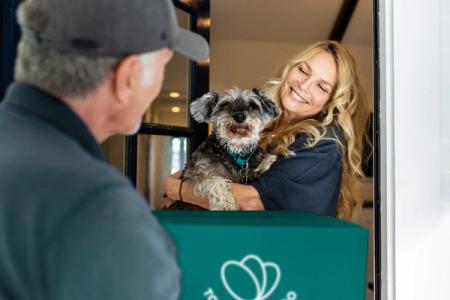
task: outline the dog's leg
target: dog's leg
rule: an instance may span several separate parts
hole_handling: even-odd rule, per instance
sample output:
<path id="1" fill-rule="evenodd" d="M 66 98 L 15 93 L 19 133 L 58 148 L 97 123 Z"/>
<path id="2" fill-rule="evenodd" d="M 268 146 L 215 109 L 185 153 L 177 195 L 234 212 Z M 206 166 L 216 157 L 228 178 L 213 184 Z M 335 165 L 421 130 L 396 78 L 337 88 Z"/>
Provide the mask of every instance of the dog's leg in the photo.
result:
<path id="1" fill-rule="evenodd" d="M 255 171 L 258 174 L 260 174 L 268 170 L 273 163 L 277 160 L 277 156 L 272 154 L 267 154 L 261 162 Z"/>
<path id="2" fill-rule="evenodd" d="M 234 198 L 231 192 L 230 188 L 230 184 L 229 180 L 219 178 L 217 179 L 204 179 L 197 182 L 197 184 L 194 183 L 194 193 L 200 197 L 208 199 L 210 206 L 210 210 L 239 210 L 239 207 Z"/>

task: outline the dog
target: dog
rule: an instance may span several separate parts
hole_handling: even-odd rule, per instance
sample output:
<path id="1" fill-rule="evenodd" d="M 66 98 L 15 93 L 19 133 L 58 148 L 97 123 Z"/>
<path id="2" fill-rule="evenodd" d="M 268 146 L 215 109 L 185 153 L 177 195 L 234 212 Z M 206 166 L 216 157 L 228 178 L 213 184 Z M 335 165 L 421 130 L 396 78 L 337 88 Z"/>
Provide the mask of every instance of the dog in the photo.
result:
<path id="1" fill-rule="evenodd" d="M 230 188 L 230 182 L 245 184 L 267 170 L 278 156 L 263 152 L 258 146 L 260 134 L 267 124 L 277 118 L 281 112 L 275 103 L 260 89 L 244 90 L 234 88 L 227 91 L 222 98 L 217 93 L 211 92 L 207 93 L 190 104 L 190 113 L 198 123 L 209 123 L 213 125 L 212 133 L 193 153 L 190 160 L 184 169 L 181 177 L 182 181 L 189 179 L 192 183 L 194 194 L 209 201 L 210 210 L 238 210 L 239 206 L 232 195 Z M 199 207 L 181 201 L 177 201 L 169 206 L 168 209 L 199 209 Z"/>

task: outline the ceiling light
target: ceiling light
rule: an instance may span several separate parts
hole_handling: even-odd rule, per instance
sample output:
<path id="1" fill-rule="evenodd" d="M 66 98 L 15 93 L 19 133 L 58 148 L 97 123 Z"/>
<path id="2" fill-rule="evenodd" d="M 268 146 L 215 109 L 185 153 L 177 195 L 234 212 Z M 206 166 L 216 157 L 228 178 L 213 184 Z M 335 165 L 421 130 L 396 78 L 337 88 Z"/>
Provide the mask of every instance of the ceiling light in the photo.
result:
<path id="1" fill-rule="evenodd" d="M 201 27 L 210 27 L 211 25 L 211 19 L 209 18 L 198 18 L 198 25 Z"/>
<path id="2" fill-rule="evenodd" d="M 176 92 L 170 92 L 169 95 L 171 98 L 176 98 L 180 97 L 180 93 Z"/>
<path id="3" fill-rule="evenodd" d="M 173 113 L 177 113 L 181 111 L 180 107 L 176 106 L 173 106 L 171 109 L 171 110 Z"/>
<path id="4" fill-rule="evenodd" d="M 206 59 L 198 61 L 198 64 L 201 66 L 206 66 L 210 64 L 210 58 L 206 58 Z"/>

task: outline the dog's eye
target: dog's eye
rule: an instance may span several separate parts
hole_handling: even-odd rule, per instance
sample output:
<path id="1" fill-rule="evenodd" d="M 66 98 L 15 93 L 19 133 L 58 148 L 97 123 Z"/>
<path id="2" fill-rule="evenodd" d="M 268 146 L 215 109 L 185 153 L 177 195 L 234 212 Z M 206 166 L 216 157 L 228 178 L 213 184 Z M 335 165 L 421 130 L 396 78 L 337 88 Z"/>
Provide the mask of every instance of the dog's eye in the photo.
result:
<path id="1" fill-rule="evenodd" d="M 251 109 L 255 110 L 259 110 L 259 107 L 256 103 L 252 102 L 249 104 Z"/>
<path id="2" fill-rule="evenodd" d="M 228 106 L 228 103 L 223 103 L 219 105 L 218 108 L 219 111 L 225 110 Z"/>

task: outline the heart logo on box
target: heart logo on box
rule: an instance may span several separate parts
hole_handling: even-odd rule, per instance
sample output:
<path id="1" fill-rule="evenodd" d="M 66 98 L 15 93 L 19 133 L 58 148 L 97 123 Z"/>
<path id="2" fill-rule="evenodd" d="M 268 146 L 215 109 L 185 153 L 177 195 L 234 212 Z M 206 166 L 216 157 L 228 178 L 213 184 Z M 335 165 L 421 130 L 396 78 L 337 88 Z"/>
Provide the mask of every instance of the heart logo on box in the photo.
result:
<path id="1" fill-rule="evenodd" d="M 235 261 L 231 260 L 224 263 L 221 269 L 221 278 L 224 286 L 228 293 L 236 300 L 266 300 L 277 288 L 281 278 L 281 272 L 279 266 L 272 262 L 264 262 L 256 255 L 251 254 L 246 256 L 240 261 Z"/>

